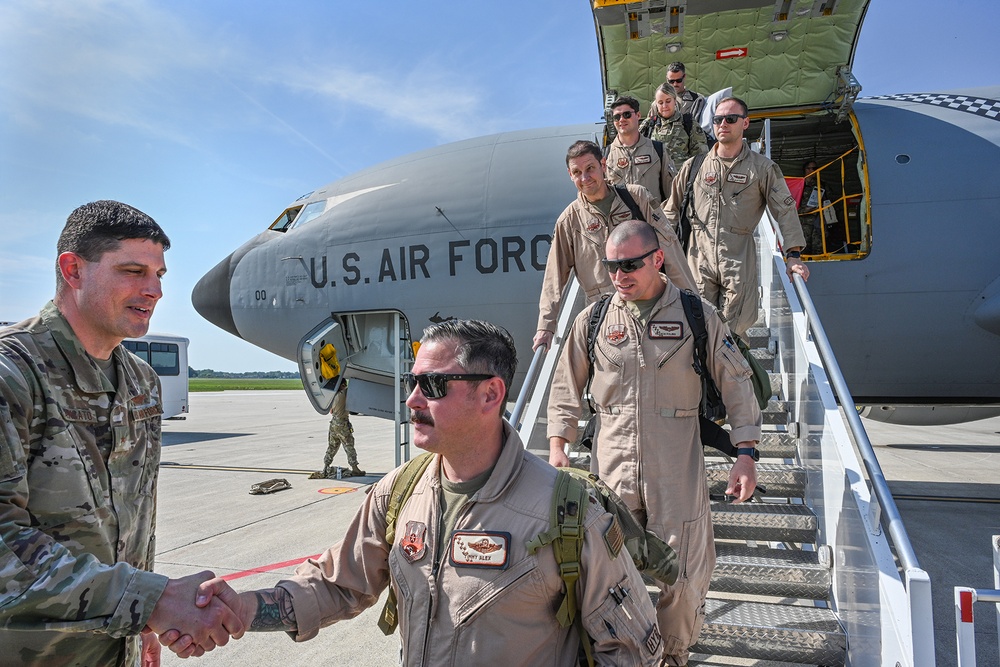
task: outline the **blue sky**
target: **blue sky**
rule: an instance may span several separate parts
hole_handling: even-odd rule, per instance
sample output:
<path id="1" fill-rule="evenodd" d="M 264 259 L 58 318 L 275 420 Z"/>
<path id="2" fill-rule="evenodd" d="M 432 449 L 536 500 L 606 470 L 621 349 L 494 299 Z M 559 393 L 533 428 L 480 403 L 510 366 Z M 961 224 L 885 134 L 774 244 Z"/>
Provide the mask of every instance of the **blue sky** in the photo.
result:
<path id="1" fill-rule="evenodd" d="M 54 244 L 70 210 L 85 202 L 103 198 L 125 201 L 152 215 L 172 238 L 163 295 L 151 329 L 189 336 L 191 366 L 221 370 L 294 370 L 295 364 L 258 349 L 204 322 L 191 306 L 190 291 L 201 276 L 243 242 L 265 228 L 293 200 L 319 186 L 391 157 L 450 141 L 506 130 L 600 120 L 600 75 L 592 16 L 583 0 L 487 2 L 357 3 L 301 0 L 267 3 L 179 0 L 0 0 L 0 321 L 32 316 L 54 292 Z M 949 89 L 1000 83 L 993 66 L 1000 14 L 992 0 L 949 3 L 872 1 L 854 62 L 864 95 Z"/>

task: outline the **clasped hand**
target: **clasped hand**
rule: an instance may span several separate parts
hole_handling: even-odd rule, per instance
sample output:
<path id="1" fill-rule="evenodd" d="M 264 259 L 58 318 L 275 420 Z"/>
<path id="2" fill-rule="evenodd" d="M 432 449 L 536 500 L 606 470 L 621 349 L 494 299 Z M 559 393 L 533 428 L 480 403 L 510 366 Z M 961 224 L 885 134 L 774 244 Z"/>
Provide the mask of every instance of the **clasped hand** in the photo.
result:
<path id="1" fill-rule="evenodd" d="M 227 583 L 208 570 L 196 574 L 169 581 L 147 623 L 147 628 L 158 635 L 160 643 L 183 658 L 200 656 L 218 646 L 225 646 L 231 637 L 235 639 L 242 637 L 246 629 L 240 597 Z"/>

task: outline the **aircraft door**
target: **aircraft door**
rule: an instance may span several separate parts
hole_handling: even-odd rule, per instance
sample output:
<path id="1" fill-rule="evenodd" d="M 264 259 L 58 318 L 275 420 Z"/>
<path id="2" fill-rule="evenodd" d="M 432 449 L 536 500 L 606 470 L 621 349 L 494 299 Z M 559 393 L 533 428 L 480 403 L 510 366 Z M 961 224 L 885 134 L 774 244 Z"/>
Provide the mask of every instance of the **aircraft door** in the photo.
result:
<path id="1" fill-rule="evenodd" d="M 298 346 L 298 366 L 305 391 L 315 410 L 321 414 L 329 414 L 337 391 L 344 377 L 343 370 L 346 366 L 349 351 L 346 344 L 343 326 L 331 316 L 325 320 L 303 337 Z M 334 349 L 336 354 L 332 355 Z"/>

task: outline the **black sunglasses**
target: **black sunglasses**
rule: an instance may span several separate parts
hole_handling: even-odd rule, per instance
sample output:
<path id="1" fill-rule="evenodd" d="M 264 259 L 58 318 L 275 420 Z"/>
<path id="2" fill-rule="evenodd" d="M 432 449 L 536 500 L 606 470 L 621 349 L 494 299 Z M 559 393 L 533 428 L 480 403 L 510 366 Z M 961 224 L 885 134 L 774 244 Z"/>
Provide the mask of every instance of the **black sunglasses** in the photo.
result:
<path id="1" fill-rule="evenodd" d="M 680 78 L 674 79 L 666 78 L 666 81 L 671 84 L 675 84 L 684 81 L 685 77 L 686 76 L 681 76 Z"/>
<path id="2" fill-rule="evenodd" d="M 728 114 L 724 115 L 717 115 L 713 116 L 713 125 L 721 125 L 724 121 L 728 124 L 733 124 L 737 123 L 739 119 L 746 118 L 746 115 L 736 114 Z"/>
<path id="3" fill-rule="evenodd" d="M 627 120 L 632 118 L 632 116 L 636 113 L 632 111 L 625 111 L 618 114 L 612 114 L 613 121 L 617 122 L 618 121 L 623 118 Z"/>
<path id="4" fill-rule="evenodd" d="M 624 273 L 631 273 L 644 266 L 644 259 L 655 252 L 659 248 L 655 248 L 638 257 L 619 260 L 602 259 L 601 262 L 612 275 L 620 270 Z"/>
<path id="5" fill-rule="evenodd" d="M 485 374 L 455 374 L 433 373 L 418 374 L 404 373 L 402 377 L 409 394 L 418 386 L 426 399 L 433 400 L 442 398 L 447 395 L 447 382 L 452 381 L 480 381 L 490 379 L 497 376 Z"/>

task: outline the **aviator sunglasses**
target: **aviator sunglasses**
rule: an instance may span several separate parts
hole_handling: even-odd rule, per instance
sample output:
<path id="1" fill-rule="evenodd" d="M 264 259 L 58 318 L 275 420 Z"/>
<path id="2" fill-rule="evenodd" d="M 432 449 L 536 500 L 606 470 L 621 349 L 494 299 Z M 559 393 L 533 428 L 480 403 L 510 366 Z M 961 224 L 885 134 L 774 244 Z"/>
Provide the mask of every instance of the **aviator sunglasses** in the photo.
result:
<path id="1" fill-rule="evenodd" d="M 461 374 L 427 373 L 422 374 L 404 373 L 402 377 L 408 392 L 412 393 L 415 388 L 419 386 L 424 397 L 429 400 L 441 399 L 447 395 L 447 385 L 449 381 L 480 381 L 490 379 L 497 376 L 486 374 Z"/>
<path id="2" fill-rule="evenodd" d="M 736 114 L 727 114 L 725 115 L 715 115 L 712 120 L 714 125 L 720 125 L 724 122 L 731 125 L 737 123 L 741 119 L 746 118 L 746 115 Z"/>
<path id="3" fill-rule="evenodd" d="M 602 259 L 601 262 L 612 275 L 620 270 L 624 273 L 631 273 L 644 266 L 644 258 L 645 258 L 656 252 L 657 248 L 655 248 L 638 257 L 619 260 Z"/>
<path id="4" fill-rule="evenodd" d="M 632 116 L 636 113 L 632 111 L 625 111 L 620 113 L 612 115 L 612 120 L 616 122 L 623 118 L 627 120 L 632 118 Z"/>

